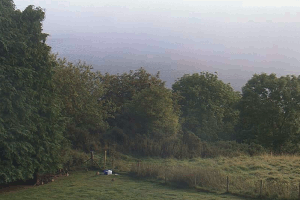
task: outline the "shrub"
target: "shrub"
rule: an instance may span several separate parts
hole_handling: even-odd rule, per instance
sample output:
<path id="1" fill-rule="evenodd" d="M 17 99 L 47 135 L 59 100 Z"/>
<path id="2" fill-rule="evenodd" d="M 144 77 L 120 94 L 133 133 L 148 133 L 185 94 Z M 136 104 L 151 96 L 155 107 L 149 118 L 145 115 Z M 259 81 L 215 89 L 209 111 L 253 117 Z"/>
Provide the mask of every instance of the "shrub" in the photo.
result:
<path id="1" fill-rule="evenodd" d="M 76 150 L 68 148 L 66 149 L 64 149 L 61 154 L 61 165 L 60 167 L 67 170 L 76 168 L 80 166 L 88 159 L 89 159 L 89 156 L 85 153 L 81 151 Z"/>

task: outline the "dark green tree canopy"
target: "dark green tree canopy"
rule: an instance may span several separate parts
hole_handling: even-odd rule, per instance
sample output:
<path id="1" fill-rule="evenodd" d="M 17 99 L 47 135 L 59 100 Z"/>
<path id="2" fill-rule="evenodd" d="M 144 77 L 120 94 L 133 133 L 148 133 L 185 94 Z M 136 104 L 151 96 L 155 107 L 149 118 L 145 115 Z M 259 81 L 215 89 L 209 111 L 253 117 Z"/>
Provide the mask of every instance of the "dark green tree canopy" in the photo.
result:
<path id="1" fill-rule="evenodd" d="M 32 177 L 35 172 L 40 171 L 50 171 L 56 169 L 57 160 L 57 151 L 60 147 L 61 136 L 63 125 L 60 120 L 60 109 L 58 105 L 56 96 L 53 92 L 52 75 L 52 70 L 55 63 L 50 54 L 50 47 L 44 43 L 47 35 L 42 32 L 42 22 L 45 16 L 42 9 L 29 6 L 22 12 L 15 9 L 13 2 L 9 0 L 1 0 L 0 3 L 0 107 L 0 183 L 9 182 L 20 179 L 25 180 Z"/>
<path id="2" fill-rule="evenodd" d="M 218 79 L 217 75 L 206 72 L 201 72 L 200 74 L 196 73 L 191 75 L 187 74 L 175 82 L 172 87 L 174 92 L 182 96 L 181 100 L 178 102 L 181 107 L 181 112 L 182 125 L 184 129 L 191 131 L 204 140 L 212 141 L 222 139 L 231 139 L 234 132 L 234 127 L 238 119 L 238 111 L 234 106 L 239 100 L 239 93 L 234 91 L 230 85 L 224 83 Z"/>
<path id="3" fill-rule="evenodd" d="M 155 76 L 148 73 L 145 69 L 141 68 L 133 72 L 125 73 L 121 75 L 111 75 L 107 74 L 104 76 L 102 81 L 106 89 L 106 93 L 103 98 L 115 104 L 117 108 L 116 112 L 114 114 L 114 119 L 109 121 L 111 127 L 117 127 L 123 129 L 128 134 L 144 134 L 151 137 L 155 135 L 161 137 L 169 136 L 176 134 L 178 127 L 178 112 L 176 106 L 176 101 L 173 100 L 173 96 L 170 90 L 165 87 L 165 83 L 159 78 L 159 72 Z"/>
<path id="4" fill-rule="evenodd" d="M 300 126 L 299 122 L 300 118 L 300 77 L 292 76 L 284 76 L 277 78 L 275 74 L 268 75 L 264 73 L 259 75 L 255 74 L 242 89 L 243 94 L 240 104 L 240 139 L 245 141 L 258 143 L 264 146 L 272 149 L 276 151 L 283 151 L 286 146 L 295 146 L 299 141 L 299 136 Z"/>
<path id="5" fill-rule="evenodd" d="M 151 86 L 160 86 L 164 88 L 165 84 L 159 77 L 159 72 L 155 76 L 149 73 L 145 69 L 141 68 L 135 71 L 131 71 L 128 73 L 119 74 L 115 75 L 105 74 L 102 79 L 102 81 L 107 92 L 103 98 L 111 100 L 116 104 L 118 108 L 122 108 L 125 102 L 132 100 L 133 96 L 137 93 L 141 91 L 146 88 L 148 88 Z"/>
<path id="6" fill-rule="evenodd" d="M 127 102 L 125 105 L 125 114 L 130 119 L 128 123 L 133 124 L 134 128 L 131 130 L 140 134 L 144 134 L 150 137 L 159 139 L 170 136 L 174 135 L 178 132 L 179 124 L 179 117 L 178 113 L 174 107 L 172 96 L 172 92 L 168 89 L 164 87 L 154 85 L 144 89 L 138 93 L 133 96 L 132 100 Z"/>
<path id="7" fill-rule="evenodd" d="M 62 113 L 68 120 L 65 136 L 71 141 L 73 148 L 85 150 L 86 151 L 95 150 L 99 144 L 101 135 L 105 132 L 108 127 L 107 120 L 115 110 L 115 105 L 103 99 L 105 91 L 104 85 L 101 81 L 102 73 L 92 71 L 92 67 L 83 63 L 79 62 L 75 64 L 68 62 L 64 59 L 58 59 L 54 75 L 55 91 L 60 97 L 62 104 Z"/>

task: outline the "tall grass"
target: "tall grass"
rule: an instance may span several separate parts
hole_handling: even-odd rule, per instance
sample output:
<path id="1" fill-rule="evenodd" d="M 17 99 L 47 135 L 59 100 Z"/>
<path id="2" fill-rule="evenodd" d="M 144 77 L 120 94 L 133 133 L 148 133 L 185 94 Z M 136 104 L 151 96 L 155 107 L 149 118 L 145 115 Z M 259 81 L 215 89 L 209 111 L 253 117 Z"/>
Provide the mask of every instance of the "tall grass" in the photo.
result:
<path id="1" fill-rule="evenodd" d="M 248 157 L 233 158 L 231 165 L 236 166 L 238 163 L 242 169 L 243 173 L 239 172 L 238 170 L 229 172 L 225 170 L 228 168 L 227 158 L 219 158 L 214 160 L 214 162 L 221 162 L 219 160 L 225 159 L 223 168 L 220 168 L 217 164 L 214 166 L 206 163 L 213 161 L 204 159 L 201 161 L 204 162 L 200 166 L 194 163 L 186 163 L 178 161 L 178 163 L 165 161 L 161 162 L 142 162 L 133 164 L 130 171 L 137 176 L 142 177 L 151 177 L 156 178 L 179 185 L 199 188 L 214 192 L 226 192 L 227 182 L 227 176 L 229 180 L 229 193 L 235 194 L 247 197 L 257 198 L 260 197 L 272 199 L 297 199 L 299 194 L 299 179 L 292 179 L 284 177 L 281 173 L 275 173 L 273 169 L 263 163 L 268 162 L 276 167 L 281 166 L 282 162 L 290 158 L 299 161 L 299 157 L 285 156 L 272 156 L 265 155 L 254 158 Z M 258 161 L 262 159 L 266 159 L 255 165 L 243 166 L 242 163 L 244 162 L 249 164 L 253 159 Z M 263 175 L 258 172 L 265 173 L 266 170 L 275 174 L 271 175 Z M 285 168 L 291 167 L 288 163 Z M 248 174 L 244 172 L 248 170 Z"/>
<path id="2" fill-rule="evenodd" d="M 281 155 L 263 154 L 259 156 L 247 156 L 245 155 L 233 157 L 224 157 L 220 156 L 213 158 L 193 158 L 184 160 L 180 159 L 144 158 L 142 162 L 138 165 L 138 158 L 126 155 L 117 152 L 113 153 L 111 151 L 104 166 L 104 160 L 103 153 L 96 153 L 94 159 L 102 169 L 112 169 L 117 173 L 130 171 L 140 177 L 152 177 L 164 180 L 180 185 L 199 188 L 216 192 L 226 192 L 226 183 L 227 175 L 229 178 L 229 193 L 252 197 L 259 197 L 260 195 L 265 198 L 276 199 L 297 199 L 299 194 L 300 170 L 300 157 L 293 155 Z M 80 166 L 89 166 L 91 162 L 83 163 L 82 161 L 88 159 L 88 155 L 71 152 L 66 163 L 73 166 L 77 164 Z M 263 180 L 262 189 L 260 184 Z"/>

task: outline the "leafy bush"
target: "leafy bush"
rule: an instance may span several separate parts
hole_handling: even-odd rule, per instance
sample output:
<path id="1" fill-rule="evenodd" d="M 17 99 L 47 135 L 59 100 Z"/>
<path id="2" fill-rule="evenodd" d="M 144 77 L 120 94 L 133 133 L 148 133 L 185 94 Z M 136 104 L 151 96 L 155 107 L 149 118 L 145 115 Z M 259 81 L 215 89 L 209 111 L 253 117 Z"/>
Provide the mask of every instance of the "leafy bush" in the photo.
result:
<path id="1" fill-rule="evenodd" d="M 67 170 L 76 168 L 80 166 L 88 159 L 89 159 L 89 156 L 85 153 L 81 151 L 76 150 L 68 148 L 64 150 L 63 150 L 61 154 L 61 165 L 60 167 Z"/>

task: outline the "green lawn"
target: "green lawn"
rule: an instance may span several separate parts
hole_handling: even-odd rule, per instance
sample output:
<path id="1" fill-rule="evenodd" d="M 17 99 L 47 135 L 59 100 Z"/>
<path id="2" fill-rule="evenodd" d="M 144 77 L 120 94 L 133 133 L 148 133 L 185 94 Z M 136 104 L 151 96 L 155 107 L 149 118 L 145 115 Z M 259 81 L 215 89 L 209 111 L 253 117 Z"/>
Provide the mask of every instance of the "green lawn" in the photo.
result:
<path id="1" fill-rule="evenodd" d="M 168 185 L 167 185 L 155 180 L 135 179 L 125 174 L 117 176 L 103 176 L 105 175 L 96 176 L 94 171 L 88 172 L 74 172 L 68 177 L 62 177 L 51 183 L 40 186 L 23 189 L 17 191 L 0 193 L 0 200 L 13 200 L 18 199 L 26 200 L 41 199 L 45 200 L 50 199 L 55 199 L 59 200 L 64 199 L 89 199 L 106 200 L 117 199 L 115 200 L 124 199 L 141 199 L 145 200 L 150 199 L 206 199 L 214 200 L 225 199 L 243 199 L 235 196 L 228 195 L 208 193 L 196 191 L 195 189 L 182 188 L 178 188 Z M 111 181 L 114 177 L 115 181 Z"/>

